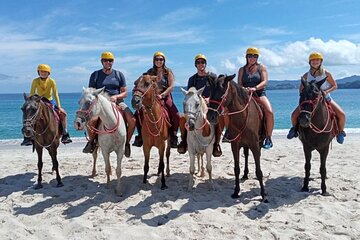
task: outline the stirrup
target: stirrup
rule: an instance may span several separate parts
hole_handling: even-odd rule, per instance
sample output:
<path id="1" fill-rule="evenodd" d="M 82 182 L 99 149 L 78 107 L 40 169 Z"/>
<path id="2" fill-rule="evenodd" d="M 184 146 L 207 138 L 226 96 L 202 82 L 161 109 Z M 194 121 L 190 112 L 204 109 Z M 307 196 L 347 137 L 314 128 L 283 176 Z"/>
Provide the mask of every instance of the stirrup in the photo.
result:
<path id="1" fill-rule="evenodd" d="M 296 127 L 292 127 L 289 131 L 289 133 L 287 135 L 287 139 L 290 139 L 298 137 L 298 134 L 296 129 L 294 128 Z"/>
<path id="2" fill-rule="evenodd" d="M 144 144 L 143 143 L 141 135 L 137 135 L 139 136 L 135 136 L 135 139 L 132 145 L 133 146 L 140 147 Z"/>
<path id="3" fill-rule="evenodd" d="M 72 141 L 68 133 L 66 135 L 65 133 L 62 137 L 61 142 L 64 144 L 72 143 Z"/>
<path id="4" fill-rule="evenodd" d="M 88 141 L 82 152 L 85 153 L 93 153 L 95 149 L 95 146 L 92 145 L 95 145 L 95 143 L 91 143 L 91 141 Z"/>

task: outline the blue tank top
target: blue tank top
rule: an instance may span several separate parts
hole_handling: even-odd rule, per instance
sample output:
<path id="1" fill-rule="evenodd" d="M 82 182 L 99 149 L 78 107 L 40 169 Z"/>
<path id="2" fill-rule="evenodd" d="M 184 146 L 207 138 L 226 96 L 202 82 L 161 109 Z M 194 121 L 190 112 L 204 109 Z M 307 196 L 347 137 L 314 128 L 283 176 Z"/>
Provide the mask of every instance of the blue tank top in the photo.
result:
<path id="1" fill-rule="evenodd" d="M 248 73 L 246 70 L 246 66 L 242 67 L 243 69 L 242 83 L 244 87 L 256 87 L 262 80 L 260 70 L 260 64 L 257 64 L 256 68 L 257 68 L 255 73 Z M 254 93 L 259 97 L 264 96 L 266 96 L 265 89 L 266 88 L 258 90 Z"/>

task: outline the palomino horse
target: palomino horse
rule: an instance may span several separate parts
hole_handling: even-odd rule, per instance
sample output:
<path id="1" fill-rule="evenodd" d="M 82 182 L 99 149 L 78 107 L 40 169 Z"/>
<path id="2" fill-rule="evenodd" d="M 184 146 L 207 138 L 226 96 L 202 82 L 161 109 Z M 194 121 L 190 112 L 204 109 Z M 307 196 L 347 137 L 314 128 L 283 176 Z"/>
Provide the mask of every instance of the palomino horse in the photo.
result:
<path id="1" fill-rule="evenodd" d="M 309 191 L 309 186 L 308 188 L 310 174 L 312 151 L 317 150 L 320 155 L 320 165 L 321 185 L 322 195 L 327 195 L 325 182 L 326 176 L 326 161 L 329 150 L 330 143 L 335 135 L 335 129 L 334 124 L 337 124 L 333 118 L 334 114 L 330 111 L 325 98 L 324 92 L 320 90 L 320 86 L 325 82 L 326 78 L 316 83 L 314 81 L 308 82 L 302 78 L 301 82 L 304 88 L 301 94 L 299 104 L 300 102 L 300 114 L 298 119 L 299 125 L 299 137 L 302 143 L 305 156 L 305 176 L 302 191 Z"/>
<path id="2" fill-rule="evenodd" d="M 121 195 L 120 183 L 121 173 L 121 164 L 125 149 L 126 131 L 125 124 L 122 115 L 117 109 L 115 103 L 110 102 L 109 97 L 104 91 L 104 88 L 99 89 L 89 88 L 84 88 L 81 98 L 79 101 L 80 108 L 76 113 L 75 127 L 78 131 L 84 129 L 84 125 L 92 118 L 97 117 L 101 120 L 98 129 L 92 128 L 98 135 L 98 141 L 105 163 L 105 171 L 107 175 L 107 184 L 110 184 L 111 167 L 110 162 L 110 153 L 114 151 L 117 156 L 117 168 L 116 166 L 117 183 L 115 191 L 117 195 Z M 94 159 L 94 166 L 97 160 Z"/>
<path id="3" fill-rule="evenodd" d="M 166 152 L 167 165 L 166 170 L 167 175 L 170 175 L 169 161 L 170 153 L 170 139 L 168 127 L 170 126 L 166 110 L 161 101 L 157 96 L 157 76 L 143 75 L 136 82 L 136 86 L 133 91 L 132 104 L 133 108 L 138 110 L 142 109 L 143 114 L 142 133 L 144 158 L 145 156 L 144 171 L 143 182 L 147 183 L 147 176 L 149 169 L 150 150 L 154 146 L 158 148 L 160 159 L 159 158 L 158 174 L 161 174 L 161 189 L 166 189 L 167 187 L 165 183 L 164 168 L 164 161 L 165 141 L 167 141 Z"/>
<path id="4" fill-rule="evenodd" d="M 230 140 L 234 160 L 235 182 L 235 189 L 232 198 L 238 198 L 240 190 L 239 179 L 240 170 L 239 161 L 239 153 L 241 147 L 248 148 L 252 151 L 254 157 L 256 169 L 256 175 L 260 184 L 262 200 L 267 202 L 263 180 L 263 175 L 260 164 L 261 149 L 262 143 L 265 137 L 265 133 L 263 127 L 263 120 L 258 106 L 252 97 L 244 88 L 240 88 L 235 82 L 231 81 L 235 76 L 235 74 L 230 76 L 219 75 L 219 77 L 215 80 L 210 81 L 211 90 L 210 97 L 209 109 L 207 117 L 211 124 L 216 124 L 220 115 L 224 113 L 223 108 L 227 107 L 229 118 L 229 129 L 232 134 Z"/>
<path id="5" fill-rule="evenodd" d="M 202 164 L 203 155 L 206 154 L 206 159 L 207 163 L 206 165 L 207 171 L 209 175 L 209 181 L 212 189 L 214 189 L 212 181 L 212 171 L 211 158 L 215 139 L 214 126 L 209 123 L 206 117 L 208 110 L 207 104 L 202 96 L 203 88 L 197 91 L 195 87 L 191 87 L 188 91 L 181 89 L 185 97 L 183 104 L 184 113 L 186 118 L 186 127 L 188 131 L 187 137 L 188 149 L 190 160 L 190 172 L 188 190 L 192 190 L 194 183 L 195 161 L 195 156 L 197 156 L 198 164 L 200 169 L 200 160 Z M 200 176 L 203 176 L 203 169 L 202 167 Z"/>
<path id="6" fill-rule="evenodd" d="M 57 149 L 60 143 L 61 132 L 59 128 L 59 120 L 57 119 L 52 106 L 51 103 L 46 104 L 41 96 L 35 95 L 29 97 L 28 98 L 24 92 L 24 96 L 25 102 L 21 109 L 23 113 L 23 125 L 22 132 L 25 137 L 29 137 L 34 138 L 33 151 L 35 147 L 38 157 L 38 177 L 37 184 L 34 189 L 42 188 L 42 174 L 43 162 L 42 160 L 43 148 L 47 149 L 51 157 L 53 166 L 52 170 L 56 172 L 57 187 L 62 187 L 63 185 L 59 172 L 58 167 L 57 153 Z"/>

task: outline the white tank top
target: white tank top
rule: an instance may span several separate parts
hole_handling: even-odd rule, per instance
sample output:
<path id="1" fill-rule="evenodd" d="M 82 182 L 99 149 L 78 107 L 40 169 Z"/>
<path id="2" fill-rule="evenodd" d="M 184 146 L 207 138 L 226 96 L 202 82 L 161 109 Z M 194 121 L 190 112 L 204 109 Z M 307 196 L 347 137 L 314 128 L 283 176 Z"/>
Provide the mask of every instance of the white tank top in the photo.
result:
<path id="1" fill-rule="evenodd" d="M 323 69 L 323 74 L 319 76 L 315 77 L 310 73 L 310 69 L 308 72 L 307 75 L 307 81 L 310 81 L 308 82 L 315 80 L 315 82 L 319 82 L 325 78 L 326 78 L 326 71 L 327 70 Z M 327 79 L 321 86 L 321 90 L 325 91 L 331 88 L 332 86 L 328 81 Z M 327 94 L 326 97 L 330 97 L 330 94 Z"/>

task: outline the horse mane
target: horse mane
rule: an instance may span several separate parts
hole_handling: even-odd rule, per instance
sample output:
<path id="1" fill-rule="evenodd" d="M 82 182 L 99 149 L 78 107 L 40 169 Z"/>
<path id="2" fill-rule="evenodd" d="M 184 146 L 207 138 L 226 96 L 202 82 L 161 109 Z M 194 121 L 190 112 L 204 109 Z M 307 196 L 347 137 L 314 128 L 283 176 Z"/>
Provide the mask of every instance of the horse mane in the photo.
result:
<path id="1" fill-rule="evenodd" d="M 99 90 L 91 87 L 88 88 L 87 87 L 84 91 L 84 95 L 91 94 L 95 93 L 93 92 L 97 90 Z M 109 96 L 108 92 L 104 91 L 102 91 L 99 95 L 103 96 L 105 98 L 109 101 L 110 101 L 110 94 Z"/>
<path id="2" fill-rule="evenodd" d="M 243 105 L 247 103 L 248 102 L 249 96 L 248 92 L 245 88 L 241 87 L 236 83 L 233 81 L 231 81 L 231 83 L 235 88 L 237 92 L 238 98 L 241 104 Z"/>

